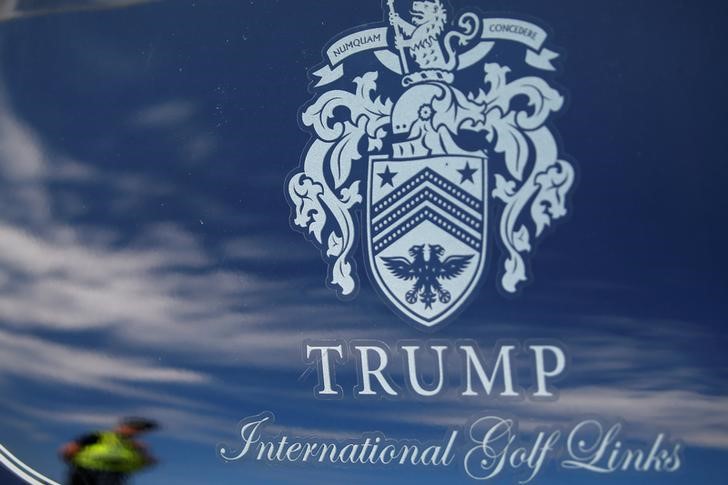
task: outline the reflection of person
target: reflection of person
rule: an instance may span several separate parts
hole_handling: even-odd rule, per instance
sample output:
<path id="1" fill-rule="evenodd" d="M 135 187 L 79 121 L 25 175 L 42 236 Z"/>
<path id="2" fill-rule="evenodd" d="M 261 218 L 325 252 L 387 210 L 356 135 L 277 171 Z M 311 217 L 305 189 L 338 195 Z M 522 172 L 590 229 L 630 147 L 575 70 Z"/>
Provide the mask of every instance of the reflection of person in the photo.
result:
<path id="1" fill-rule="evenodd" d="M 139 418 L 129 418 L 121 421 L 114 430 L 98 432 L 85 435 L 65 445 L 61 450 L 61 457 L 70 465 L 68 485 L 120 485 L 126 483 L 129 475 L 145 467 L 152 465 L 155 461 L 147 451 L 143 444 L 135 440 L 140 434 L 156 429 L 157 425 L 152 421 Z"/>

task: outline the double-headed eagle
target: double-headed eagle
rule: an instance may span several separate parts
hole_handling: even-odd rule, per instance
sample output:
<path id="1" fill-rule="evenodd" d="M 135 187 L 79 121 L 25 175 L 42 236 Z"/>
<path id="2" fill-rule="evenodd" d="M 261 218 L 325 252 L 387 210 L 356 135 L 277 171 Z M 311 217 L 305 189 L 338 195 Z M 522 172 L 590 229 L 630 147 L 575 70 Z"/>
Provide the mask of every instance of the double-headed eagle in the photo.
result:
<path id="1" fill-rule="evenodd" d="M 443 261 L 441 259 L 445 251 L 441 245 L 429 245 L 429 259 L 425 260 L 425 244 L 412 246 L 409 250 L 412 262 L 405 257 L 385 257 L 381 258 L 392 274 L 398 278 L 407 281 L 415 279 L 414 286 L 404 295 L 408 304 L 415 304 L 419 298 L 427 309 L 431 309 L 434 302 L 438 300 L 445 305 L 451 301 L 451 293 L 444 289 L 439 280 L 443 279 L 449 280 L 460 276 L 470 263 L 474 255 L 458 255 L 450 256 Z"/>

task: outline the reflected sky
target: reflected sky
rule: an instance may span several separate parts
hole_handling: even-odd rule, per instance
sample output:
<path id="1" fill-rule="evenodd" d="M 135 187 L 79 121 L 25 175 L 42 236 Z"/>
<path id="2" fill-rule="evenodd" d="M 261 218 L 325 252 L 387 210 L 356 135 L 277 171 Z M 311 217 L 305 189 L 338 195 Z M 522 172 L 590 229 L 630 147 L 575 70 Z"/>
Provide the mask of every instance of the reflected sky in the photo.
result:
<path id="1" fill-rule="evenodd" d="M 341 303 L 325 285 L 325 267 L 315 249 L 290 227 L 284 184 L 309 137 L 298 128 L 296 110 L 308 99 L 306 69 L 320 62 L 320 48 L 340 31 L 382 17 L 378 1 L 362 1 L 356 10 L 336 1 L 156 1 L 131 8 L 22 18 L 0 25 L 0 441 L 28 464 L 59 480 L 63 472 L 55 452 L 61 443 L 85 431 L 112 426 L 119 416 L 140 415 L 158 419 L 165 428 L 148 439 L 161 465 L 139 477 L 138 483 L 267 483 L 370 482 L 373 472 L 365 469 L 270 467 L 249 463 L 225 464 L 215 456 L 215 444 L 234 441 L 239 420 L 269 409 L 292 434 L 338 439 L 380 429 L 395 437 L 433 440 L 482 412 L 503 412 L 520 417 L 524 430 L 545 424 L 568 424 L 584 414 L 626 419 L 632 439 L 647 439 L 660 429 L 687 443 L 685 470 L 676 476 L 628 476 L 628 484 L 702 482 L 723 469 L 728 447 L 728 338 L 723 213 L 725 93 L 726 66 L 716 60 L 716 48 L 727 42 L 720 2 L 706 2 L 698 9 L 684 2 L 559 2 L 559 9 L 535 0 L 492 1 L 482 9 L 520 11 L 546 21 L 569 56 L 559 82 L 569 89 L 571 107 L 555 121 L 568 152 L 580 167 L 572 218 L 547 237 L 533 259 L 534 282 L 515 299 L 497 293 L 494 261 L 473 304 L 435 338 L 475 338 L 487 351 L 500 339 L 553 338 L 565 343 L 572 361 L 557 403 L 463 402 L 457 398 L 458 375 L 450 375 L 449 394 L 432 401 L 361 402 L 353 398 L 354 365 L 343 365 L 338 376 L 346 394 L 342 402 L 314 400 L 315 373 L 302 376 L 301 345 L 304 339 L 379 339 L 393 346 L 400 340 L 429 338 L 393 316 L 364 277 L 358 299 Z M 375 478 L 385 483 L 439 483 L 465 476 L 413 469 L 381 469 Z M 621 478 L 557 472 L 553 464 L 538 483 L 627 483 Z M 473 0 L 453 2 L 457 8 L 474 5 Z"/>

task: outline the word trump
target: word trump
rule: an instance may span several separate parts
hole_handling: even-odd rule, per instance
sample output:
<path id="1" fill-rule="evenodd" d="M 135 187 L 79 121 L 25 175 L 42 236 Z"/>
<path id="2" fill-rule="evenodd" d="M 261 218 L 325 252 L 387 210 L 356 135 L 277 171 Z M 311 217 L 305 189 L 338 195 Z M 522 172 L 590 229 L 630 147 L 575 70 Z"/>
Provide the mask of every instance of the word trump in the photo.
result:
<path id="1" fill-rule="evenodd" d="M 348 344 L 341 341 L 309 341 L 303 343 L 303 357 L 306 364 L 318 371 L 318 385 L 314 390 L 315 397 L 333 399 L 342 398 L 344 394 L 342 386 L 336 382 L 337 370 L 345 366 L 350 360 L 354 361 L 358 383 L 353 390 L 355 397 L 399 397 L 405 390 L 423 398 L 431 398 L 444 394 L 448 388 L 447 384 L 453 375 L 459 374 L 461 385 L 459 392 L 463 397 L 477 398 L 481 396 L 510 399 L 521 399 L 528 395 L 532 400 L 555 400 L 558 394 L 552 383 L 561 379 L 567 368 L 567 355 L 561 344 L 527 343 L 522 347 L 514 343 L 499 344 L 486 356 L 475 341 L 463 341 L 454 343 L 440 342 L 403 342 L 398 345 L 395 352 L 382 342 L 353 341 Z M 531 385 L 526 391 L 518 385 L 518 376 L 525 374 L 519 371 L 524 367 L 530 367 Z"/>

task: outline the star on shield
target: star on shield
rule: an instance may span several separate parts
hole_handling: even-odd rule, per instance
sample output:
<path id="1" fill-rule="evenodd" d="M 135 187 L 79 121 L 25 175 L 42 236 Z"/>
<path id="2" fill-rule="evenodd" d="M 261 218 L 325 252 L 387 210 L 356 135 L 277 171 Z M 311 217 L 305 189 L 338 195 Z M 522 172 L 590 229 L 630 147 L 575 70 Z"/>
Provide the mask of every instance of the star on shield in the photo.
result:
<path id="1" fill-rule="evenodd" d="M 384 172 L 377 174 L 381 179 L 381 186 L 383 187 L 387 185 L 394 187 L 393 180 L 397 173 L 391 171 L 389 165 L 387 165 Z"/>
<path id="2" fill-rule="evenodd" d="M 477 169 L 472 169 L 469 162 L 466 162 L 466 166 L 462 169 L 458 170 L 462 178 L 460 182 L 462 184 L 468 182 L 475 183 L 473 176 L 477 171 Z"/>

